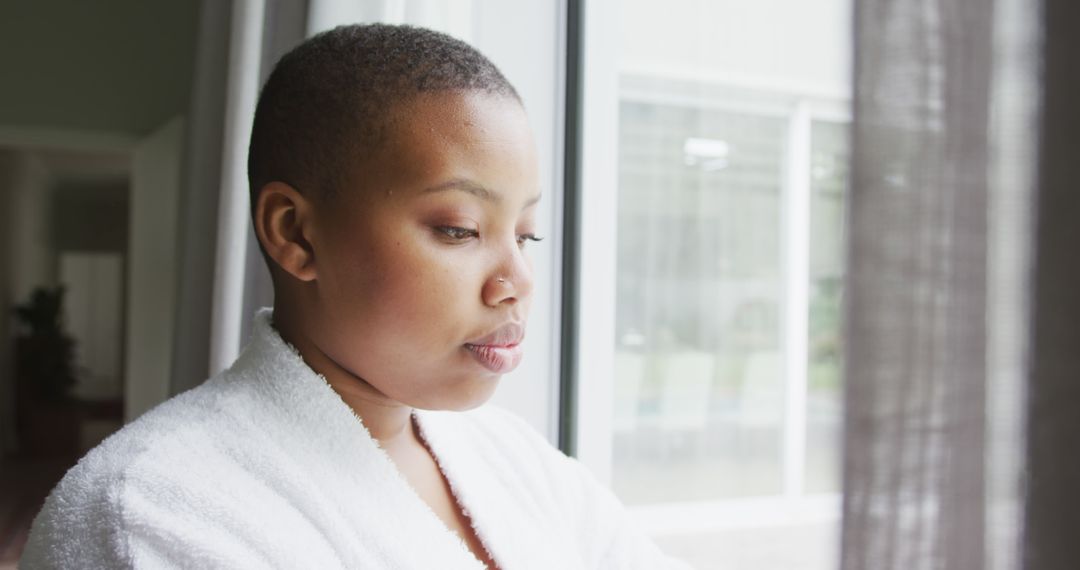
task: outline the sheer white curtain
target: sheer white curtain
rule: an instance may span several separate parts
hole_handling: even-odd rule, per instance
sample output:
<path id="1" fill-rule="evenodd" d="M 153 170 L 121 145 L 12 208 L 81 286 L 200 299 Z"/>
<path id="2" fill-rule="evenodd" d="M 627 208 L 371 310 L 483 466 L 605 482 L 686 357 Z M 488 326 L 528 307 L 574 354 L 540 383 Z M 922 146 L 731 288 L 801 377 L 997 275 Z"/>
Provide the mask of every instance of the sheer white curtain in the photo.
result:
<path id="1" fill-rule="evenodd" d="M 1075 192 L 1064 189 L 1076 158 L 1076 133 L 1076 113 L 1064 95 L 1075 92 L 1076 77 L 1065 65 L 1069 33 L 1076 33 L 1076 8 L 1055 0 L 861 0 L 856 3 L 855 91 L 846 334 L 846 411 L 842 567 L 846 569 L 1076 568 L 1076 545 L 1055 537 L 1078 537 L 1076 445 L 1073 429 L 1080 371 L 1075 354 L 1060 347 L 1078 342 L 1076 289 L 1066 296 L 1060 284 L 1077 282 L 1076 270 L 1062 264 L 1064 253 L 1077 247 Z M 1071 136 L 1053 137 L 1061 129 L 1072 129 Z"/>
<path id="2" fill-rule="evenodd" d="M 306 0 L 202 0 L 200 10 L 201 14 L 185 155 L 179 241 L 176 316 L 170 390 L 174 394 L 194 386 L 231 363 L 245 339 L 254 308 L 272 303 L 272 289 L 250 225 L 246 159 L 251 120 L 260 86 L 279 56 L 303 39 L 307 4 Z"/>

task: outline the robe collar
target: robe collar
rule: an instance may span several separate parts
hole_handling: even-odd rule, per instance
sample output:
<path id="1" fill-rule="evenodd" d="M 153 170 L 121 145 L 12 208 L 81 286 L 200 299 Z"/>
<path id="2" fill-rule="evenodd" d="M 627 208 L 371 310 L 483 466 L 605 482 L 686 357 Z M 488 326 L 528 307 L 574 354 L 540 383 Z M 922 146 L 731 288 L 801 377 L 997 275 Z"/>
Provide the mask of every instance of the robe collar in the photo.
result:
<path id="1" fill-rule="evenodd" d="M 339 512 L 349 528 L 327 528 L 328 540 L 349 542 L 348 532 L 359 533 L 366 547 L 383 550 L 387 560 L 394 560 L 403 568 L 434 568 L 482 570 L 484 566 L 455 532 L 451 531 L 418 495 L 358 417 L 322 377 L 305 364 L 296 349 L 286 343 L 272 326 L 272 310 L 266 307 L 256 313 L 251 341 L 225 375 L 260 385 L 256 388 L 267 394 L 281 422 L 281 439 L 286 453 L 303 462 L 324 501 Z M 421 435 L 449 483 L 457 503 L 469 517 L 481 541 L 501 569 L 571 567 L 545 540 L 535 522 L 515 516 L 515 496 L 484 466 L 485 458 L 460 424 L 460 412 L 415 410 L 413 414 Z"/>

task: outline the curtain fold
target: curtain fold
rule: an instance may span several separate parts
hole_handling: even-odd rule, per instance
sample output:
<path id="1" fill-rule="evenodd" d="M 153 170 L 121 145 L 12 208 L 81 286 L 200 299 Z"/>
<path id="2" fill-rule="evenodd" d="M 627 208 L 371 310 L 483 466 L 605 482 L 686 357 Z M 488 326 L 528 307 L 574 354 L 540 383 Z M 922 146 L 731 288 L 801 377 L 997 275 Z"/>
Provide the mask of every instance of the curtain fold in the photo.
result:
<path id="1" fill-rule="evenodd" d="M 264 27 L 258 83 L 260 90 L 277 61 L 286 53 L 305 39 L 308 21 L 309 0 L 266 0 L 264 11 Z M 273 287 L 269 271 L 262 256 L 256 236 L 249 220 L 244 254 L 243 291 L 240 321 L 240 345 L 245 344 L 251 333 L 252 318 L 257 308 L 273 305 Z M 249 143 L 245 139 L 243 143 L 246 169 L 246 151 Z"/>
<path id="2" fill-rule="evenodd" d="M 209 345 L 216 236 L 219 184 L 222 165 L 223 123 L 225 108 L 225 87 L 227 75 L 231 3 L 214 0 L 203 0 L 200 5 L 200 16 L 182 173 L 179 221 L 175 322 L 169 392 L 173 395 L 200 384 L 208 375 Z"/>
<path id="3" fill-rule="evenodd" d="M 842 567 L 846 569 L 1080 569 L 1080 416 L 1074 408 L 1080 401 L 1080 271 L 1075 252 L 1080 242 L 1080 160 L 1080 78 L 1074 61 L 1080 50 L 1080 5 L 1071 0 L 857 0 L 855 21 L 856 57 L 847 313 L 845 474 Z"/>
<path id="4" fill-rule="evenodd" d="M 1030 225 L 1023 212 L 1001 206 L 1030 202 L 1031 184 L 1023 161 L 1002 153 L 1002 144 L 1027 136 L 1016 129 L 1030 111 L 1026 106 L 1002 104 L 1004 87 L 1031 79 L 1015 72 L 1010 55 L 1029 46 L 1031 28 L 998 16 L 1021 4 L 1006 0 L 858 0 L 855 13 L 855 87 L 846 310 L 846 408 L 842 565 L 846 569 L 940 568 L 949 569 L 1013 568 L 1018 549 L 1018 526 L 1010 523 L 1008 507 L 1018 499 L 1019 439 L 1007 437 L 1018 421 L 1021 402 L 1001 395 L 1022 393 L 1024 348 L 1030 330 L 1022 279 L 1027 270 Z M 997 183 L 999 175 L 1011 179 L 1011 185 Z"/>
<path id="5" fill-rule="evenodd" d="M 250 223 L 246 174 L 248 135 L 257 93 L 278 58 L 304 38 L 308 7 L 308 0 L 203 0 L 190 113 L 192 120 L 186 141 L 178 261 L 178 280 L 173 359 L 170 378 L 171 395 L 195 386 L 230 363 L 248 336 L 251 317 L 257 307 L 272 304 L 272 286 Z"/>

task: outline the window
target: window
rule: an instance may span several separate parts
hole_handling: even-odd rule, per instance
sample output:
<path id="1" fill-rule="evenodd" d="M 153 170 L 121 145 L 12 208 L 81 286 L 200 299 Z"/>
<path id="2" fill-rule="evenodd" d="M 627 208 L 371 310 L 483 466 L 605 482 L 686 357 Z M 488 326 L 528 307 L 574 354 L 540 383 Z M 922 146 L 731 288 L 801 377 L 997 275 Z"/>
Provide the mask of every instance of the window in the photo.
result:
<path id="1" fill-rule="evenodd" d="M 620 110 L 614 386 L 614 489 L 629 503 L 665 502 L 776 494 L 782 491 L 783 392 L 782 245 L 780 233 L 786 122 L 784 118 L 673 104 L 637 101 L 624 97 Z"/>
<path id="2" fill-rule="evenodd" d="M 603 476 L 664 549 L 701 567 L 826 568 L 834 564 L 838 539 L 841 444 L 841 315 L 849 113 L 847 69 L 849 5 L 837 0 L 818 2 L 811 11 L 798 2 L 779 0 L 759 3 L 675 1 L 660 11 L 655 4 L 635 0 L 586 8 L 583 111 L 582 272 L 578 439 L 581 459 Z M 621 21 L 618 36 L 593 22 Z M 609 290 L 613 308 L 596 303 Z"/>

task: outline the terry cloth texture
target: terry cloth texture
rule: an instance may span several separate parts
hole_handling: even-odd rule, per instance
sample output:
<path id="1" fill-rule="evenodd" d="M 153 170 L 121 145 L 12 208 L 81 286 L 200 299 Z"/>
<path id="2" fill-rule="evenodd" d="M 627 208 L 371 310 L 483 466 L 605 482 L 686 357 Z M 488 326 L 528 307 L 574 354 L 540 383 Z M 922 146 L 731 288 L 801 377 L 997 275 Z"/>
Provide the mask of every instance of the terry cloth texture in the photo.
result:
<path id="1" fill-rule="evenodd" d="M 258 312 L 252 340 L 231 368 L 150 411 L 103 442 L 72 468 L 50 495 L 35 522 L 20 566 L 25 569 L 74 568 L 218 568 L 483 569 L 464 543 L 422 501 L 354 413 L 272 328 L 269 308 Z M 559 452 L 522 420 L 491 405 L 467 412 L 415 411 L 416 424 L 485 547 L 503 570 L 640 569 L 685 568 L 681 563 L 664 556 L 631 522 L 616 498 L 575 461 Z"/>

